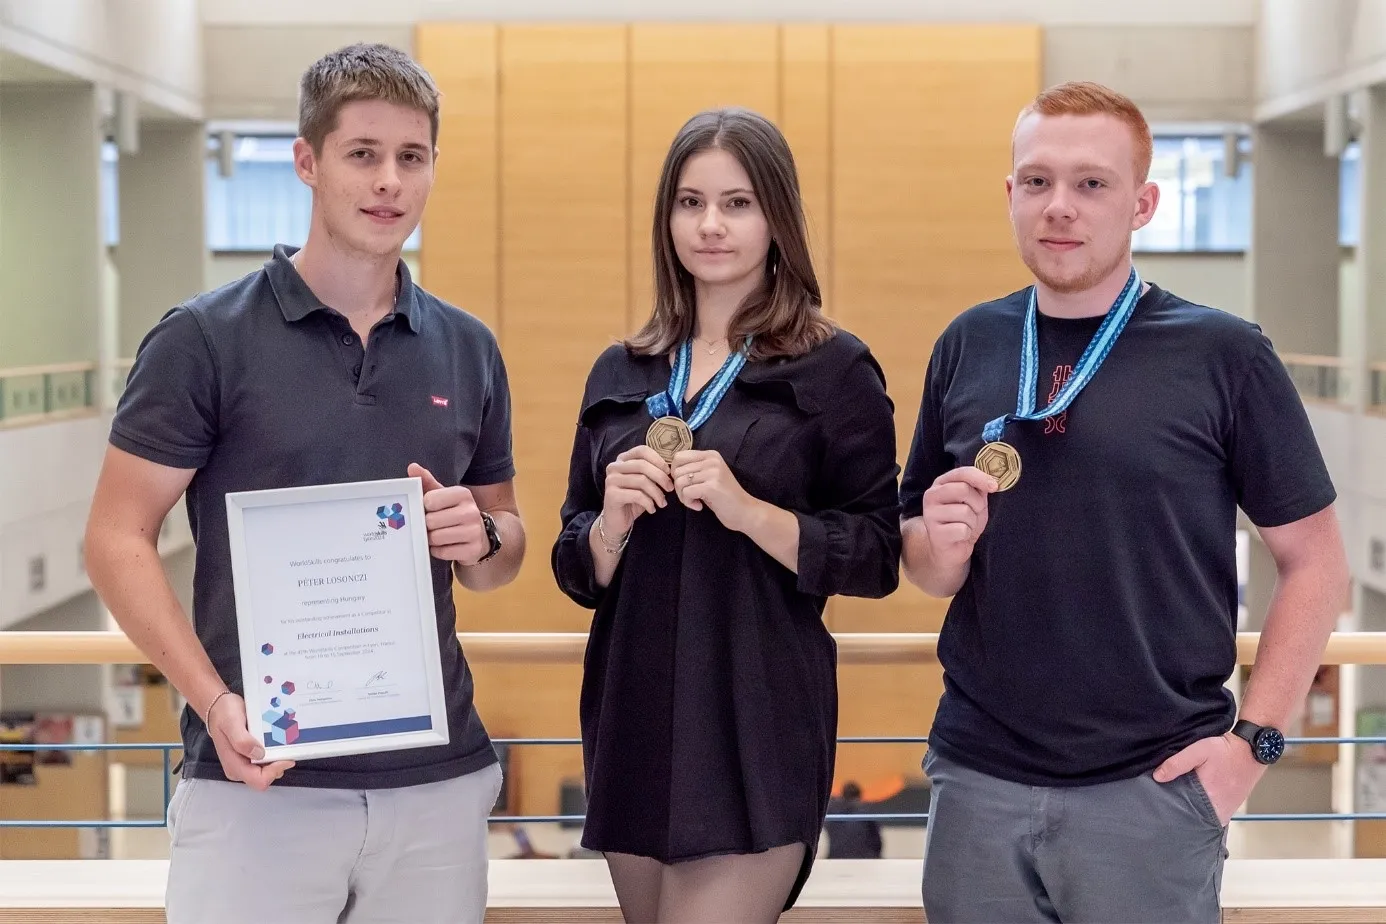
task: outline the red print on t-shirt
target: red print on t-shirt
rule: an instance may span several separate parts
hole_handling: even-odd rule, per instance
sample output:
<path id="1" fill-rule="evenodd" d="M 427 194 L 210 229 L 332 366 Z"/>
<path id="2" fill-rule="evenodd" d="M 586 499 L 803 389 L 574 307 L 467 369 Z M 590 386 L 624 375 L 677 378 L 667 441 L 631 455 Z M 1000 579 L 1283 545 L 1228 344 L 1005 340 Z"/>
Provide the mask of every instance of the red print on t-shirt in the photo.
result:
<path id="1" fill-rule="evenodd" d="M 1055 368 L 1052 378 L 1053 383 L 1046 404 L 1052 403 L 1073 373 L 1073 367 L 1069 365 L 1060 365 Z M 1045 434 L 1066 433 L 1067 412 L 1065 411 L 1060 414 L 1045 419 Z"/>

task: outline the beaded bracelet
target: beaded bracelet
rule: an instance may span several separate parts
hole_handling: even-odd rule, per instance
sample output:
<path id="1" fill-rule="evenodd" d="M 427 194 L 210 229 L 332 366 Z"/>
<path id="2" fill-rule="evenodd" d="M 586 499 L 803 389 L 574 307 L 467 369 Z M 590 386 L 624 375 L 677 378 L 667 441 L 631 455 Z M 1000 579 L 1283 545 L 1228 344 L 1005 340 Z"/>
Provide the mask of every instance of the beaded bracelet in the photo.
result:
<path id="1" fill-rule="evenodd" d="M 230 689 L 226 689 L 217 694 L 212 701 L 207 710 L 204 720 L 204 724 L 210 726 L 210 715 L 220 698 L 231 693 Z"/>

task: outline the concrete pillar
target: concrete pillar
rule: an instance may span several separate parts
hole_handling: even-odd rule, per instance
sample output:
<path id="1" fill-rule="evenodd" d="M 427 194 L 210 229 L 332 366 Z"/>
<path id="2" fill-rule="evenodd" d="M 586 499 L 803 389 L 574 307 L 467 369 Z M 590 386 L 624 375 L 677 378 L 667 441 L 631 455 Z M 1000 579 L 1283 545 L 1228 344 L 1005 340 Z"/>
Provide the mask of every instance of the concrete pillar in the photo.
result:
<path id="1" fill-rule="evenodd" d="M 1338 301 L 1340 255 L 1338 230 L 1339 208 L 1339 160 L 1324 154 L 1322 129 L 1258 125 L 1253 132 L 1253 194 L 1251 238 L 1248 260 L 1251 284 L 1251 315 L 1273 341 L 1279 352 L 1339 356 Z"/>
<path id="2" fill-rule="evenodd" d="M 0 368 L 98 360 L 103 247 L 100 198 L 100 117 L 96 87 L 84 84 L 36 85 L 0 85 L 0 330 Z"/>
<path id="3" fill-rule="evenodd" d="M 1360 346 L 1354 344 L 1360 363 L 1359 378 L 1369 386 L 1370 380 L 1367 368 L 1369 364 L 1386 362 L 1386 85 L 1378 85 L 1359 93 L 1361 126 L 1360 139 L 1360 236 L 1355 265 L 1360 279 L 1357 302 Z M 1363 404 L 1370 400 L 1367 388 L 1362 388 Z"/>
<path id="4" fill-rule="evenodd" d="M 141 124 L 138 153 L 121 155 L 119 166 L 120 241 L 116 255 L 119 283 L 120 322 L 117 343 L 120 359 L 132 358 L 143 336 L 169 309 L 203 290 L 206 262 L 204 184 L 207 146 L 205 128 L 200 122 L 145 122 Z"/>

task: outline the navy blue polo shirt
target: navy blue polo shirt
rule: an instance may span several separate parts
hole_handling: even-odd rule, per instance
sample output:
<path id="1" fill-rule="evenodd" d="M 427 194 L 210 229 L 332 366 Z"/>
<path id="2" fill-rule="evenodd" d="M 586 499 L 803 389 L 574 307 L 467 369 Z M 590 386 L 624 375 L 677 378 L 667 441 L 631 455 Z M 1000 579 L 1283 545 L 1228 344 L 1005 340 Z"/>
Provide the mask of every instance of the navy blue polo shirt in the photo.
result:
<path id="1" fill-rule="evenodd" d="M 242 692 L 225 497 L 230 492 L 405 477 L 411 461 L 425 466 L 444 484 L 488 485 L 513 479 L 509 389 L 496 339 L 480 321 L 417 287 L 401 261 L 398 303 L 362 343 L 344 316 L 318 301 L 289 259 L 297 249 L 279 246 L 261 270 L 172 309 L 142 342 L 112 425 L 112 445 L 160 465 L 196 470 L 185 497 L 196 546 L 193 617 L 196 633 L 222 679 L 238 695 Z M 474 706 L 472 677 L 456 637 L 451 565 L 434 558 L 432 574 L 450 728 L 449 745 L 300 762 L 275 785 L 382 789 L 434 782 L 473 772 L 497 760 Z M 201 717 L 186 708 L 181 721 L 187 776 L 225 779 Z"/>

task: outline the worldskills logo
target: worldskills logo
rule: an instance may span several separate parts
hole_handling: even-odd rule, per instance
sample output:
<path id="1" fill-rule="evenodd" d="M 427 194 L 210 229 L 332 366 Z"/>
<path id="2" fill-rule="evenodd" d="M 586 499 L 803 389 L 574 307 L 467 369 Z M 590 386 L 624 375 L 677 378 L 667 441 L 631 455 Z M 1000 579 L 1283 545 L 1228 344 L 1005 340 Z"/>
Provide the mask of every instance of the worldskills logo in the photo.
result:
<path id="1" fill-rule="evenodd" d="M 402 529 L 405 525 L 405 518 L 402 512 L 402 506 L 399 502 L 388 506 L 383 505 L 378 508 L 376 514 L 381 529 L 389 528 L 396 530 Z"/>

